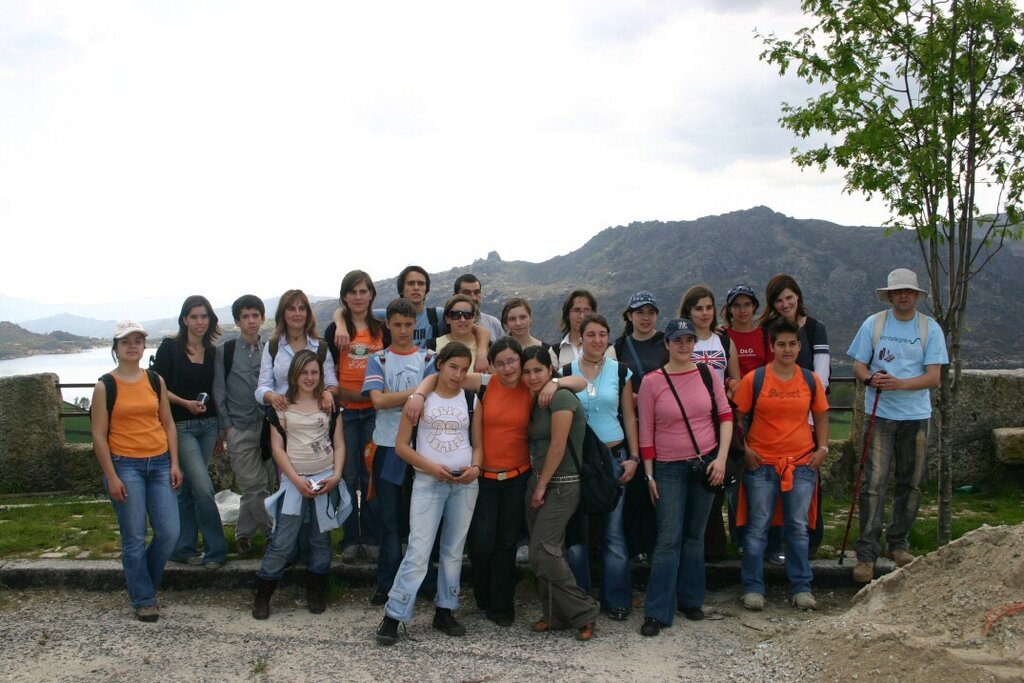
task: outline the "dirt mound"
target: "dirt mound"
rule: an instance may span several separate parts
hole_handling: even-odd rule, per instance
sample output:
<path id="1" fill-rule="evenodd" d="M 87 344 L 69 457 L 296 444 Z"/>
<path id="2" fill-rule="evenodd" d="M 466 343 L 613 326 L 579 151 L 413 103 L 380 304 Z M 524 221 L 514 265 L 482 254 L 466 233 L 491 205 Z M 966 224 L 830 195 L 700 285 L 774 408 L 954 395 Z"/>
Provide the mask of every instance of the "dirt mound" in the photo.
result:
<path id="1" fill-rule="evenodd" d="M 852 608 L 844 614 L 809 621 L 778 637 L 758 654 L 796 679 L 830 681 L 870 680 L 935 682 L 942 681 L 1024 681 L 1024 613 L 1004 616 L 993 625 L 987 638 L 982 632 L 991 610 L 1024 601 L 1024 525 L 1016 526 L 982 527 L 863 588 L 854 598 Z"/>

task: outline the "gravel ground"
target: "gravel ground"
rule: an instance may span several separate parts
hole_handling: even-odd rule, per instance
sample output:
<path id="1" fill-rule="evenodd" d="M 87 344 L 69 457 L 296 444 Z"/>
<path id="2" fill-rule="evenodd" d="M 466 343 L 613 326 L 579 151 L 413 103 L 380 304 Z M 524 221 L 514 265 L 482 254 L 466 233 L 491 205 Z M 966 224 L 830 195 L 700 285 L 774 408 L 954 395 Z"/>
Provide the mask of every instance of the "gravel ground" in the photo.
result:
<path id="1" fill-rule="evenodd" d="M 469 599 L 459 616 L 470 632 L 465 638 L 448 638 L 430 628 L 431 604 L 420 600 L 415 621 L 395 647 L 378 647 L 373 636 L 383 609 L 368 605 L 369 589 L 350 589 L 333 598 L 325 615 L 312 615 L 305 609 L 304 594 L 297 586 L 284 586 L 273 598 L 271 619 L 261 623 L 250 618 L 250 595 L 247 591 L 214 589 L 165 592 L 160 622 L 147 625 L 134 620 L 124 593 L 51 590 L 3 591 L 0 618 L 0 681 L 322 681 L 601 681 L 794 680 L 764 655 L 771 639 L 823 614 L 836 614 L 848 607 L 851 591 L 820 592 L 818 613 L 799 612 L 785 604 L 783 589 L 771 592 L 767 610 L 753 614 L 740 607 L 737 589 L 710 593 L 706 606 L 717 618 L 692 623 L 679 616 L 674 625 L 655 638 L 641 638 L 642 607 L 626 623 L 600 618 L 594 641 L 578 644 L 569 632 L 540 635 L 529 631 L 530 621 L 540 615 L 528 585 L 520 585 L 520 615 L 514 627 L 505 630 L 484 619 Z"/>

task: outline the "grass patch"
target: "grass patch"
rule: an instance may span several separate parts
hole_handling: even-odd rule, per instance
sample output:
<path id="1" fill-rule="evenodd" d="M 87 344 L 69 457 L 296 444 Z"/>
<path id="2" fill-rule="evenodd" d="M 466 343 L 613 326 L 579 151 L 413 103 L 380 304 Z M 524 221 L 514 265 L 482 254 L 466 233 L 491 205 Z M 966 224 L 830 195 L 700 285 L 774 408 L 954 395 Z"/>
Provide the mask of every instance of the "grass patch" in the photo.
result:
<path id="1" fill-rule="evenodd" d="M 77 415 L 72 417 L 67 417 L 63 419 L 65 430 L 65 441 L 68 443 L 87 443 L 91 444 L 93 441 L 91 430 L 91 420 L 89 416 L 83 415 Z M 75 406 L 67 402 L 63 402 L 62 407 L 63 412 L 73 412 L 80 410 Z"/>
<path id="2" fill-rule="evenodd" d="M 269 657 L 265 655 L 259 655 L 254 661 L 250 673 L 253 677 L 262 675 L 267 673 L 269 669 Z"/>
<path id="3" fill-rule="evenodd" d="M 1024 493 L 1018 488 L 1007 486 L 988 486 L 974 494 L 953 493 L 952 534 L 954 539 L 986 524 L 991 526 L 1019 524 L 1024 521 Z M 922 554 L 938 549 L 937 534 L 937 493 L 934 488 L 924 492 L 916 522 L 912 528 L 909 539 L 912 552 Z M 843 499 L 825 498 L 823 502 L 825 529 L 823 545 L 831 545 L 837 550 L 842 547 L 843 538 L 852 498 L 847 497 Z M 852 548 L 859 532 L 859 510 L 855 510 L 848 548 Z M 885 504 L 887 520 L 891 517 L 892 501 L 891 495 Z"/>
<path id="4" fill-rule="evenodd" d="M 848 412 L 829 412 L 830 440 L 849 440 L 850 436 L 852 413 Z"/>
<path id="5" fill-rule="evenodd" d="M 70 496 L 57 496 L 41 498 L 0 498 L 0 557 L 34 557 L 41 553 L 59 548 L 76 547 L 82 552 L 89 551 L 93 557 L 120 552 L 120 540 L 116 515 L 108 500 L 102 497 Z"/>

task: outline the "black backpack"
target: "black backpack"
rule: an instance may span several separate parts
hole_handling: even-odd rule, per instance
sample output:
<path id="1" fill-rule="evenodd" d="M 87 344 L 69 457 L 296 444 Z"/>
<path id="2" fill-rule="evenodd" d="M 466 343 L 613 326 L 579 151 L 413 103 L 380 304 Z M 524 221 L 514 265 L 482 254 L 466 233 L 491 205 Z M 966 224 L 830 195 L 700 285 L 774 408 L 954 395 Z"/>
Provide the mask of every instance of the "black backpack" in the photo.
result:
<path id="1" fill-rule="evenodd" d="M 587 514 L 607 514 L 616 508 L 623 490 L 614 473 L 612 452 L 587 423 L 582 446 L 582 459 L 576 451 L 570 434 L 566 444 L 580 477 L 581 492 L 578 511 Z"/>
<path id="2" fill-rule="evenodd" d="M 108 418 L 108 436 L 109 434 L 109 427 L 117 395 L 117 387 L 115 378 L 109 373 L 105 373 L 97 379 L 104 384 L 106 395 L 106 406 Z M 158 406 L 161 399 L 161 385 L 159 375 L 153 370 L 146 369 L 144 370 L 149 380 L 150 384 L 157 396 L 158 400 Z M 92 404 L 91 411 L 96 409 L 96 405 Z"/>

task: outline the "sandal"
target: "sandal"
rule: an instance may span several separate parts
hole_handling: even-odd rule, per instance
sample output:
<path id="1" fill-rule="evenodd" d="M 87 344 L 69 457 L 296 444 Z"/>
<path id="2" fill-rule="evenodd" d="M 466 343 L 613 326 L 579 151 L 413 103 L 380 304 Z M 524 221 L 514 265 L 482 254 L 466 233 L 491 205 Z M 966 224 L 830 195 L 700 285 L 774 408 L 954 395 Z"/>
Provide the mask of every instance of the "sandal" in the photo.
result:
<path id="1" fill-rule="evenodd" d="M 542 619 L 535 622 L 532 626 L 532 631 L 539 633 L 544 633 L 550 631 L 551 627 L 549 622 Z"/>
<path id="2" fill-rule="evenodd" d="M 593 638 L 595 622 L 591 622 L 578 628 L 576 636 L 577 640 L 584 642 L 588 641 Z"/>

